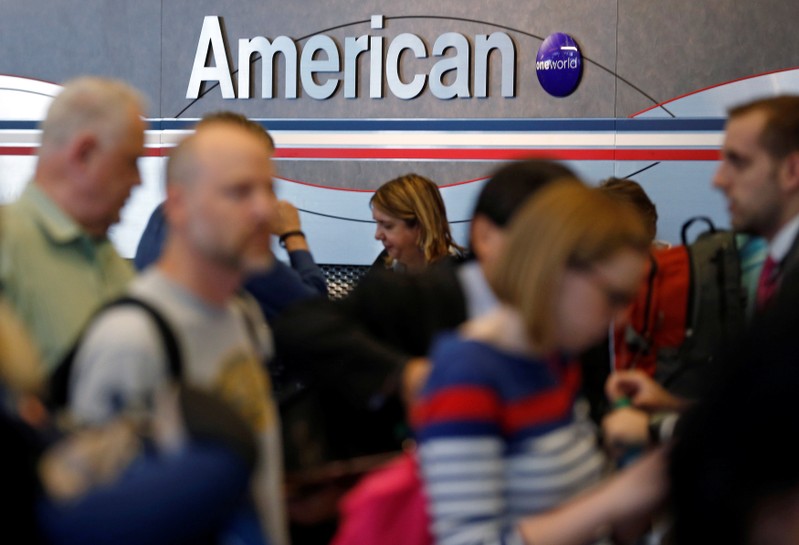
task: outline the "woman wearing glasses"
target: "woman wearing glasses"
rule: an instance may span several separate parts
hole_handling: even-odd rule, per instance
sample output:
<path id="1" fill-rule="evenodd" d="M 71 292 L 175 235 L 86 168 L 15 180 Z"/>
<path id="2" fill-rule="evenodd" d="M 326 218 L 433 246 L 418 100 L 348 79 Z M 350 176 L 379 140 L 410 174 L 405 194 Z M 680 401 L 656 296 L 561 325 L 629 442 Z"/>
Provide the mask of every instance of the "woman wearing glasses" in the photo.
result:
<path id="1" fill-rule="evenodd" d="M 552 184 L 528 201 L 513 221 L 500 263 L 489 281 L 502 304 L 497 311 L 465 324 L 458 332 L 440 338 L 432 353 L 433 369 L 413 417 L 433 531 L 438 543 L 521 543 L 517 523 L 524 516 L 552 508 L 599 480 L 606 467 L 585 411 L 576 410 L 581 371 L 574 357 L 606 337 L 610 323 L 629 303 L 640 285 L 650 240 L 639 216 L 632 208 L 574 180 Z"/>

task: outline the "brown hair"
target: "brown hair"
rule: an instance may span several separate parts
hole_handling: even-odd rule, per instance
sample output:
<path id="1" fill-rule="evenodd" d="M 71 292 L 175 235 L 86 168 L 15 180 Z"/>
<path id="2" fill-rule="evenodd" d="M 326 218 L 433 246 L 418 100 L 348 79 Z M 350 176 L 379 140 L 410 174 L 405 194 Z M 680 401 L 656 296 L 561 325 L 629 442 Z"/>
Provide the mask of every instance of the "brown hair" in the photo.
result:
<path id="1" fill-rule="evenodd" d="M 556 182 L 545 187 L 529 199 L 511 221 L 504 253 L 489 281 L 499 299 L 520 311 L 530 342 L 544 350 L 554 349 L 555 335 L 553 319 L 560 278 L 568 268 L 584 269 L 624 248 L 630 248 L 646 254 L 650 243 L 641 217 L 629 204 L 615 200 L 595 188 L 589 188 L 579 183 L 562 183 Z"/>
<path id="2" fill-rule="evenodd" d="M 655 239 L 657 232 L 657 228 L 658 214 L 655 206 L 640 184 L 632 180 L 610 177 L 600 183 L 599 188 L 612 197 L 620 199 L 632 205 L 640 212 L 645 223 L 651 240 Z"/>
<path id="3" fill-rule="evenodd" d="M 757 100 L 729 109 L 729 119 L 759 111 L 766 113 L 766 122 L 760 137 L 760 144 L 776 159 L 783 159 L 792 152 L 799 151 L 799 95 L 784 95 L 780 96 Z"/>
<path id="4" fill-rule="evenodd" d="M 404 221 L 409 227 L 420 226 L 419 246 L 428 264 L 448 255 L 451 246 L 462 252 L 463 248 L 454 243 L 447 220 L 444 202 L 436 183 L 420 175 L 411 173 L 386 182 L 375 193 L 370 200 L 370 205 L 389 215 Z M 390 257 L 386 264 L 392 265 Z"/>

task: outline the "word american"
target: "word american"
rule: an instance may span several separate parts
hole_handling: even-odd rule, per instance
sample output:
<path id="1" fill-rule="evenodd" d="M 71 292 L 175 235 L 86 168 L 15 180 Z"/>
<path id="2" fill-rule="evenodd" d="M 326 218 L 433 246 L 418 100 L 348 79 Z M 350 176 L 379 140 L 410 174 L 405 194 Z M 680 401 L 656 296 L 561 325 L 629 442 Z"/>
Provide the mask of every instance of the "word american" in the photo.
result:
<path id="1" fill-rule="evenodd" d="M 261 99 L 274 99 L 276 86 L 274 66 L 277 54 L 284 56 L 283 94 L 286 99 L 298 99 L 298 79 L 305 95 L 318 100 L 326 100 L 335 94 L 343 80 L 343 95 L 348 99 L 358 98 L 359 56 L 368 54 L 369 99 L 385 97 L 384 80 L 394 97 L 406 100 L 416 98 L 428 87 L 433 96 L 440 99 L 465 98 L 484 98 L 488 97 L 490 65 L 499 57 L 500 95 L 506 98 L 515 97 L 515 45 L 505 32 L 474 35 L 473 44 L 463 34 L 452 32 L 441 34 L 435 41 L 430 52 L 421 37 L 410 33 L 398 34 L 386 44 L 386 36 L 368 35 L 344 38 L 343 55 L 338 44 L 328 35 L 314 35 L 302 46 L 288 36 L 279 36 L 271 40 L 262 36 L 238 39 L 238 67 L 235 87 L 229 64 L 225 36 L 218 16 L 205 16 L 202 26 L 186 95 L 188 99 L 198 99 L 203 82 L 218 83 L 223 99 L 250 99 L 253 55 L 261 56 Z M 409 63 L 402 58 L 407 54 L 417 59 L 429 59 L 431 54 L 436 60 L 427 72 L 404 74 Z M 383 16 L 371 17 L 371 30 L 383 30 Z M 425 62 L 415 62 L 416 69 Z M 213 66 L 206 65 L 212 58 Z"/>

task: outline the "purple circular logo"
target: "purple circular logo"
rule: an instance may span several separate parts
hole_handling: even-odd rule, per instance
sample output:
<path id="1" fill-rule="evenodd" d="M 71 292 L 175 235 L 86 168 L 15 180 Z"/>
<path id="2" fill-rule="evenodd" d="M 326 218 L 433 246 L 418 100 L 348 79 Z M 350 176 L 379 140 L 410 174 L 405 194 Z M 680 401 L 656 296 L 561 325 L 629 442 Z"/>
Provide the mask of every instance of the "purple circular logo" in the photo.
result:
<path id="1" fill-rule="evenodd" d="M 582 72 L 582 58 L 578 46 L 571 36 L 564 33 L 553 33 L 546 38 L 539 49 L 536 58 L 536 71 L 539 82 L 546 92 L 557 97 L 564 97 L 569 95 L 577 88 Z"/>

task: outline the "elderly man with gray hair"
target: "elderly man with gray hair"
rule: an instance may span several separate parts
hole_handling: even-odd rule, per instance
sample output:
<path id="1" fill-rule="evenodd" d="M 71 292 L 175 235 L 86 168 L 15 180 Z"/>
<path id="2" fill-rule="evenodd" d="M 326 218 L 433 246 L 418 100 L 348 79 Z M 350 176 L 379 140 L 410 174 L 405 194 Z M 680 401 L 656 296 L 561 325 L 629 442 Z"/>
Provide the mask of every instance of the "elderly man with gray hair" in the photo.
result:
<path id="1" fill-rule="evenodd" d="M 133 269 L 115 250 L 106 235 L 110 226 L 119 221 L 119 214 L 133 187 L 141 182 L 137 162 L 144 150 L 143 99 L 136 90 L 121 82 L 97 77 L 83 77 L 68 82 L 52 103 L 42 126 L 42 138 L 34 177 L 17 201 L 3 208 L 0 229 L 0 277 L 8 299 L 32 335 L 48 371 L 52 371 L 74 342 L 90 316 L 105 302 L 121 294 L 133 276 Z"/>

